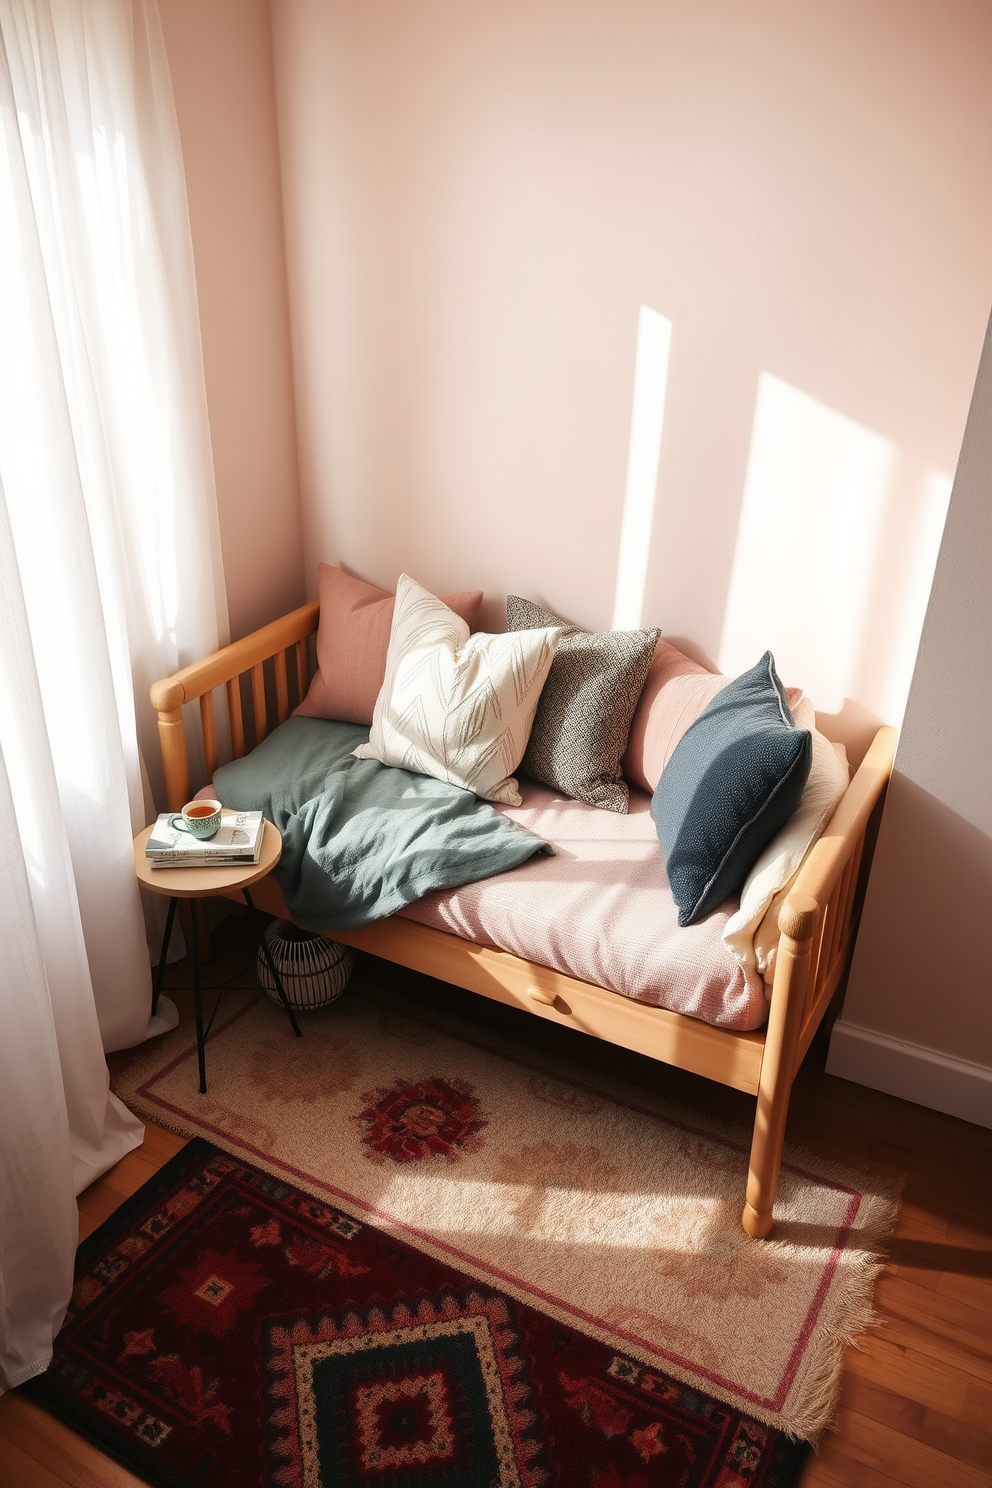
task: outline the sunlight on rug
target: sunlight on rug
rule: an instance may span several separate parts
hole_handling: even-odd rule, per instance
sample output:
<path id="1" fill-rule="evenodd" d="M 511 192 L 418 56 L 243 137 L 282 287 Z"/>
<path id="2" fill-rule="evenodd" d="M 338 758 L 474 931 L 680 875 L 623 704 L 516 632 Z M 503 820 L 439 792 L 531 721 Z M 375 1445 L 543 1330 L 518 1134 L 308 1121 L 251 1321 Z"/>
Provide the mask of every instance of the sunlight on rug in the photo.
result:
<path id="1" fill-rule="evenodd" d="M 228 1485 L 236 1488 L 554 1488 L 794 1488 L 806 1452 L 804 1445 L 464 1273 L 200 1140 L 194 1140 L 82 1245 L 72 1303 L 49 1371 L 24 1388 L 31 1396 L 158 1488 Z"/>
<path id="2" fill-rule="evenodd" d="M 897 1201 L 891 1184 L 792 1152 L 784 1163 L 773 1239 L 753 1242 L 739 1226 L 750 1133 L 719 1129 L 618 1084 L 440 1014 L 365 982 L 330 1009 L 307 1020 L 302 1042 L 288 1037 L 282 1012 L 264 997 L 245 999 L 220 1022 L 207 1044 L 208 1094 L 196 1093 L 195 1049 L 189 1030 L 177 1029 L 114 1082 L 117 1093 L 138 1112 L 189 1135 L 198 1135 L 355 1216 L 646 1365 L 782 1431 L 815 1442 L 835 1408 L 844 1344 L 869 1324 L 880 1243 L 894 1222 Z"/>

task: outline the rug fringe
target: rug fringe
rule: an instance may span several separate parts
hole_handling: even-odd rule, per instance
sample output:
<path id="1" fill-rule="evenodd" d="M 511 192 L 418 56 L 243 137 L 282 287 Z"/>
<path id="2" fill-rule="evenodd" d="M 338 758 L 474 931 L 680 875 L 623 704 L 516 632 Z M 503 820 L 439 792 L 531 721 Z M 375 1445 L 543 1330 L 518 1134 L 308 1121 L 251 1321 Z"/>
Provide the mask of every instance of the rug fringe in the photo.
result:
<path id="1" fill-rule="evenodd" d="M 847 1263 L 832 1281 L 832 1314 L 844 1317 L 844 1326 L 830 1335 L 829 1344 L 802 1375 L 797 1377 L 793 1387 L 803 1404 L 790 1407 L 790 1423 L 782 1426 L 787 1435 L 816 1444 L 824 1431 L 835 1430 L 845 1349 L 858 1346 L 858 1339 L 881 1322 L 873 1302 L 874 1288 L 887 1260 L 887 1243 L 897 1219 L 904 1178 L 879 1181 L 875 1192 L 867 1192 L 859 1215 L 859 1249 L 846 1251 Z M 840 1164 L 823 1163 L 836 1172 L 824 1176 L 839 1176 Z"/>
<path id="2" fill-rule="evenodd" d="M 879 1322 L 872 1303 L 873 1288 L 885 1263 L 885 1243 L 895 1224 L 904 1178 L 865 1172 L 791 1144 L 783 1153 L 783 1162 L 846 1188 L 855 1184 L 863 1197 L 856 1216 L 857 1240 L 845 1253 L 831 1280 L 827 1304 L 830 1322 L 821 1314 L 824 1341 L 792 1381 L 787 1398 L 776 1411 L 750 1405 L 750 1415 L 794 1439 L 816 1444 L 823 1431 L 833 1428 L 846 1348 Z M 201 1131 L 192 1112 L 187 1121 L 142 1098 L 139 1092 L 147 1077 L 161 1067 L 161 1051 L 142 1052 L 112 1084 L 138 1114 L 183 1136 L 203 1136 L 235 1157 L 244 1157 L 234 1138 L 216 1129 Z M 643 1110 L 674 1122 L 681 1122 L 747 1150 L 750 1135 L 739 1125 L 692 1110 L 645 1090 Z M 583 1324 L 581 1330 L 650 1367 L 658 1365 L 657 1354 L 597 1327 Z M 629 1105 L 642 1094 L 608 1075 L 600 1076 L 583 1071 L 581 1077 L 607 1097 Z M 437 1017 L 418 1007 L 417 1016 L 450 1035 L 478 1038 L 478 1030 L 449 1012 Z M 400 1014 L 409 1013 L 409 1000 L 377 986 L 352 992 Z M 542 1051 L 537 1060 L 550 1076 L 576 1081 L 575 1068 L 567 1059 Z M 520 1050 L 497 1031 L 485 1030 L 486 1045 L 519 1061 Z M 666 1359 L 664 1372 L 698 1390 L 699 1377 Z M 434 1248 L 428 1235 L 414 1239 L 407 1231 L 405 1240 L 441 1260 L 448 1260 L 444 1248 Z M 459 1267 L 488 1285 L 493 1278 L 483 1265 L 473 1265 L 469 1256 L 460 1258 Z M 740 1396 L 711 1383 L 706 1392 L 740 1410 Z M 531 1306 L 534 1297 L 502 1275 L 498 1286 Z M 369 1219 L 361 1206 L 336 1197 L 333 1203 L 363 1223 Z M 256 1152 L 250 1160 L 283 1179 L 285 1167 Z M 297 1173 L 292 1182 L 326 1201 L 321 1184 Z M 545 1299 L 541 1308 L 575 1329 L 575 1318 Z M 747 1243 L 773 1250 L 780 1244 L 784 1255 L 790 1242 L 773 1235 Z M 379 1216 L 374 1222 L 383 1230 L 393 1228 Z M 167 1037 L 174 1042 L 185 1036 L 178 1030 Z"/>

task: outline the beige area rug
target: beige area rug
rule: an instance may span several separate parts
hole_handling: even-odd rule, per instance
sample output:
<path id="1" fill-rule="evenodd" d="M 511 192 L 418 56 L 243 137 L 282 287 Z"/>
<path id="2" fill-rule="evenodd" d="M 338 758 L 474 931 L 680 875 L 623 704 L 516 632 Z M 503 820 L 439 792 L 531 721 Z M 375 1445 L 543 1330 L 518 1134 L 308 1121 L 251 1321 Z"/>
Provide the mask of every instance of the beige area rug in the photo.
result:
<path id="1" fill-rule="evenodd" d="M 894 1223 L 897 1199 L 892 1185 L 792 1152 L 783 1167 L 773 1240 L 750 1241 L 739 1225 L 746 1179 L 749 1133 L 714 1129 L 647 1096 L 466 1025 L 364 981 L 333 1006 L 305 1019 L 303 1040 L 292 1038 L 283 1011 L 263 996 L 248 996 L 219 1020 L 207 1043 L 208 1094 L 197 1093 L 195 1043 L 189 1027 L 177 1028 L 114 1082 L 116 1091 L 133 1109 L 185 1134 L 200 1135 L 471 1273 L 778 1428 L 813 1441 L 830 1421 L 838 1389 L 843 1345 L 869 1323 L 879 1244 Z"/>

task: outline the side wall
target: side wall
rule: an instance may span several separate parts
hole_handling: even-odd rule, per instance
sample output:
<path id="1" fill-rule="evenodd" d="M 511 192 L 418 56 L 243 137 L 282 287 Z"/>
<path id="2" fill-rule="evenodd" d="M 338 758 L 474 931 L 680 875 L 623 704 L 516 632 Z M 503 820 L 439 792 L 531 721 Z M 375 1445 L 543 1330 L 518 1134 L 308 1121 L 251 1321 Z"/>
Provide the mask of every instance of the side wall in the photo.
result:
<path id="1" fill-rule="evenodd" d="M 992 329 L 990 325 L 975 388 L 878 845 L 842 1019 L 835 1025 L 828 1068 L 831 1072 L 992 1127 L 992 973 L 990 969 L 989 924 L 992 907 L 992 591 Z"/>
<path id="2" fill-rule="evenodd" d="M 161 0 L 161 11 L 183 147 L 195 261 L 222 544 L 233 640 L 288 610 L 304 599 L 302 542 L 280 180 L 268 0 Z"/>
<path id="3" fill-rule="evenodd" d="M 453 0 L 279 0 L 272 13 L 295 365 L 308 584 L 318 559 L 337 561 L 386 586 L 405 568 L 432 588 L 485 587 L 484 624 L 499 629 L 503 595 L 516 590 L 591 628 L 644 618 L 710 662 L 736 672 L 772 646 L 786 681 L 806 686 L 831 732 L 859 750 L 877 719 L 900 722 L 992 291 L 992 9 L 977 0 L 840 0 L 830 5 L 632 0 L 619 7 L 569 0 L 511 0 L 493 7 Z M 632 437 L 636 363 L 641 420 Z"/>

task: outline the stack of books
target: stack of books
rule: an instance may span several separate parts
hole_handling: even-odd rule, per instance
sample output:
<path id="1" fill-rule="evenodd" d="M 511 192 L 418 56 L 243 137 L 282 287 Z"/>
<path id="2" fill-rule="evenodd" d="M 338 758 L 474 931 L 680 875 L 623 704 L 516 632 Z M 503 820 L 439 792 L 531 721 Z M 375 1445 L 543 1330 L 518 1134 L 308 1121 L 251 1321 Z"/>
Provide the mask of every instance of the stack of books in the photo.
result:
<path id="1" fill-rule="evenodd" d="M 201 840 L 171 825 L 172 817 L 179 813 L 164 813 L 159 816 L 146 843 L 145 852 L 146 860 L 152 868 L 239 866 L 246 867 L 258 863 L 264 834 L 264 820 L 262 812 L 239 812 L 224 809 L 220 827 L 211 839 Z"/>

